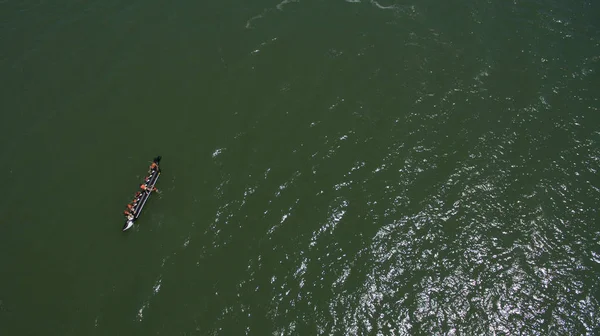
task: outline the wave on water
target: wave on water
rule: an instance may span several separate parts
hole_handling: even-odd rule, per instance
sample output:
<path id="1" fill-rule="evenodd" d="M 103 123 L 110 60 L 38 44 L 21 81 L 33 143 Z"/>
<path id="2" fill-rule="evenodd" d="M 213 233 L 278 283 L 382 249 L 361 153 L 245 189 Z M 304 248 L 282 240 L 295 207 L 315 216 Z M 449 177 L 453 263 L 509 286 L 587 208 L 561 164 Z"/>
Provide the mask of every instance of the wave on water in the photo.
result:
<path id="1" fill-rule="evenodd" d="M 247 20 L 245 27 L 247 29 L 253 28 L 252 27 L 252 22 L 259 19 L 264 18 L 267 13 L 276 10 L 283 11 L 284 7 L 285 6 L 291 3 L 297 3 L 301 1 L 299 0 L 283 0 L 274 7 L 276 8 L 267 8 L 263 10 L 260 14 L 254 16 Z"/>
<path id="2" fill-rule="evenodd" d="M 413 105 L 405 114 L 387 118 L 377 137 L 357 126 L 339 130 L 333 121 L 315 119 L 305 126 L 307 135 L 317 129 L 323 131 L 319 144 L 295 149 L 312 153 L 272 195 L 260 218 L 269 224 L 247 264 L 249 275 L 238 283 L 239 304 L 231 303 L 219 318 L 218 329 L 234 316 L 252 315 L 257 300 L 274 327 L 272 335 L 309 334 L 327 335 L 498 334 L 593 334 L 600 322 L 597 282 L 599 265 L 596 240 L 600 237 L 596 219 L 600 188 L 593 180 L 600 167 L 600 133 L 588 111 L 596 111 L 599 106 L 586 87 L 598 61 L 597 56 L 587 55 L 567 61 L 557 49 L 578 35 L 569 20 L 548 14 L 541 22 L 524 22 L 529 29 L 554 34 L 554 45 L 518 50 L 518 55 L 484 52 L 470 59 L 474 64 L 455 63 L 452 69 L 438 67 L 442 60 L 450 63 L 464 55 L 464 46 L 453 40 L 451 33 L 434 28 L 408 34 L 402 44 L 417 54 L 404 56 L 407 61 L 420 57 L 418 66 L 409 68 L 419 77 L 410 100 Z M 350 111 L 367 106 L 360 98 L 339 96 L 322 109 L 332 112 Z M 252 185 L 257 194 L 231 202 L 216 215 L 227 212 L 233 217 L 215 221 L 215 229 L 243 211 L 239 206 L 259 193 L 267 180 Z M 510 87 L 519 85 L 515 78 L 525 78 L 536 88 L 525 94 Z M 486 12 L 478 8 L 470 17 L 474 26 L 485 22 Z M 486 43 L 488 31 L 472 38 L 473 43 Z M 511 56 L 527 68 L 509 68 Z M 389 9 L 396 7 L 370 1 L 376 8 Z M 350 59 L 339 47 L 336 57 Z M 278 171 L 271 168 L 267 179 L 274 178 Z M 427 12 L 420 8 L 418 20 L 423 20 Z M 411 20 L 414 15 L 395 13 Z M 508 5 L 506 11 L 518 10 Z"/>

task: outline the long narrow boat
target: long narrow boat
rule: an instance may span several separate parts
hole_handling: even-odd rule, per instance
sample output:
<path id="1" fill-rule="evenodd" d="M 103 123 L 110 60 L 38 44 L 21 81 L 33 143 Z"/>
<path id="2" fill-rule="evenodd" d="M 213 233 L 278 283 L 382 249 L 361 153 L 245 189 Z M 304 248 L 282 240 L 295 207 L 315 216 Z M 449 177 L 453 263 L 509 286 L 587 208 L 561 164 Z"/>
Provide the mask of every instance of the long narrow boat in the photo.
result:
<path id="1" fill-rule="evenodd" d="M 140 195 L 136 198 L 137 202 L 134 203 L 133 208 L 127 216 L 126 214 L 126 222 L 123 228 L 123 231 L 130 229 L 140 216 L 143 209 L 151 194 L 154 189 L 159 177 L 160 177 L 161 171 L 159 164 L 162 156 L 157 156 L 153 161 L 153 165 L 151 166 L 150 173 L 142 185 L 145 188 L 140 190 Z"/>

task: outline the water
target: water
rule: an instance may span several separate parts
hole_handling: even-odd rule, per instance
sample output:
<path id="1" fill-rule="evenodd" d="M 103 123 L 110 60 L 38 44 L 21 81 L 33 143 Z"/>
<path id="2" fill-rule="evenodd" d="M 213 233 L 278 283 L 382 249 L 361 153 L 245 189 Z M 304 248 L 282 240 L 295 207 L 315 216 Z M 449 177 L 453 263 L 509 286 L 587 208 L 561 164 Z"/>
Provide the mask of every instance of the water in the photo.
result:
<path id="1" fill-rule="evenodd" d="M 600 227 L 597 208 L 600 201 L 600 117 L 599 111 L 600 7 L 592 1 L 300 1 L 261 1 L 257 2 L 137 1 L 2 2 L 0 9 L 0 109 L 1 200 L 0 205 L 0 335 L 595 335 L 600 324 Z M 122 234 L 122 210 L 143 177 L 147 164 L 155 155 L 163 155 L 163 174 L 157 186 L 163 193 L 152 197 L 135 228 Z"/>

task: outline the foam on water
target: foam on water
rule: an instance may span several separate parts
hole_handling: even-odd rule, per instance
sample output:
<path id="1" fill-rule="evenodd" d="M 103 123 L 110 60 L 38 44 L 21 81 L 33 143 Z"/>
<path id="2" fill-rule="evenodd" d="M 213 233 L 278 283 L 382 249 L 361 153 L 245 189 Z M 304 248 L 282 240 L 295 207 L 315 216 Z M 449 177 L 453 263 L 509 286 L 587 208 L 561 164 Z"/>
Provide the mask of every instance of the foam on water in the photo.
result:
<path id="1" fill-rule="evenodd" d="M 600 321 L 597 311 L 599 303 L 590 284 L 600 259 L 593 248 L 600 231 L 589 221 L 595 217 L 594 203 L 600 198 L 599 188 L 591 179 L 600 167 L 599 132 L 586 122 L 590 115 L 584 109 L 595 110 L 599 107 L 584 89 L 560 96 L 563 91 L 594 73 L 592 56 L 577 61 L 575 66 L 554 68 L 565 60 L 539 48 L 522 49 L 537 68 L 524 75 L 538 85 L 526 96 L 499 85 L 518 70 L 505 68 L 504 58 L 489 54 L 472 60 L 472 66 L 450 70 L 437 68 L 442 55 L 459 58 L 463 52 L 446 32 L 435 27 L 406 36 L 407 51 L 440 50 L 440 55 L 424 55 L 413 69 L 420 81 L 406 100 L 414 105 L 377 128 L 378 138 L 358 127 L 338 128 L 333 120 L 313 119 L 303 126 L 306 133 L 328 127 L 332 129 L 318 139 L 321 143 L 305 146 L 307 163 L 290 170 L 286 178 L 276 180 L 280 170 L 269 167 L 260 184 L 251 184 L 256 193 L 242 198 L 248 202 L 269 182 L 277 186 L 271 190 L 267 208 L 260 211 L 261 219 L 270 223 L 265 231 L 270 243 L 262 250 L 271 261 L 267 264 L 249 255 L 248 270 L 252 275 L 238 282 L 237 296 L 262 302 L 267 308 L 273 335 L 315 333 L 321 335 L 501 334 L 519 331 L 529 334 L 591 334 Z M 320 108 L 326 113 L 340 113 L 350 120 L 352 108 L 361 109 L 360 117 L 374 112 L 367 102 L 351 95 L 336 95 Z M 570 21 L 549 16 L 541 23 L 528 23 L 534 31 L 545 30 L 564 40 L 577 36 Z M 326 55 L 334 61 L 352 54 L 333 46 Z M 474 24 L 483 24 L 486 14 L 481 8 L 470 12 Z M 243 309 L 234 304 L 221 313 L 223 322 Z M 408 20 L 426 11 L 413 7 L 411 11 L 394 13 Z M 329 174 L 305 195 L 302 186 L 309 185 L 322 174 Z M 367 159 L 368 150 L 358 145 L 386 149 Z M 251 293 L 260 284 L 260 291 L 273 299 L 262 299 Z M 307 223 L 308 212 L 320 213 L 320 220 Z M 395 7 L 371 1 L 377 8 L 390 9 Z M 557 138 L 564 142 L 560 147 L 548 148 Z M 574 112 L 552 112 L 576 105 Z M 294 238 L 285 238 L 284 232 L 293 232 Z M 483 42 L 485 36 L 473 38 Z"/>

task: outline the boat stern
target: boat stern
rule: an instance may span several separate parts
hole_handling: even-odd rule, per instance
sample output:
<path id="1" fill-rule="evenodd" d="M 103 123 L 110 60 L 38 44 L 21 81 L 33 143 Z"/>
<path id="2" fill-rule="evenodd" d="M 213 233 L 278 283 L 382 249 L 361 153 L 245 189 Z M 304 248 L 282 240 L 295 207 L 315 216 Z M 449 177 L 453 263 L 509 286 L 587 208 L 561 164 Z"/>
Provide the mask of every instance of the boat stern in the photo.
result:
<path id="1" fill-rule="evenodd" d="M 123 229 L 123 231 L 125 231 L 129 229 L 133 226 L 133 220 L 127 220 L 127 221 L 124 226 Z"/>

